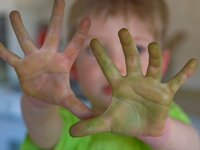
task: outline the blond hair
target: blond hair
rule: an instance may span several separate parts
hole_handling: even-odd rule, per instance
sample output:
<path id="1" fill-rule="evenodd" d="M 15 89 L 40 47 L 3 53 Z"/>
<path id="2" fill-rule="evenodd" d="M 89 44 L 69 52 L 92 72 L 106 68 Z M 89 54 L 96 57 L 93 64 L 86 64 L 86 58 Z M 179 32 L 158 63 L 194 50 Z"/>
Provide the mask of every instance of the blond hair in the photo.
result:
<path id="1" fill-rule="evenodd" d="M 130 15 L 127 18 L 128 14 L 130 14 L 138 17 L 143 21 L 149 25 L 155 35 L 155 39 L 164 40 L 164 39 L 168 24 L 168 10 L 166 5 L 164 1 L 162 0 L 75 0 L 75 1 L 71 8 L 68 18 L 68 41 L 72 37 L 76 30 L 78 24 L 80 20 L 84 17 L 88 16 L 101 17 L 105 17 L 105 19 L 109 16 L 124 15 L 122 16 L 126 19 L 130 19 Z"/>

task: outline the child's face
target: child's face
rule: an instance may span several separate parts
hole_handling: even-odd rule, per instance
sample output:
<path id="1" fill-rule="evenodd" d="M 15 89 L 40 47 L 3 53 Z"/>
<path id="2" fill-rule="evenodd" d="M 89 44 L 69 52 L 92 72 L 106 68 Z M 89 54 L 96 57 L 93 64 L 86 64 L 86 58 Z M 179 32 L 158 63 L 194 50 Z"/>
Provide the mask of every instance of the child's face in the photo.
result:
<path id="1" fill-rule="evenodd" d="M 110 57 L 114 62 L 120 71 L 122 75 L 126 76 L 126 71 L 125 60 L 121 45 L 118 36 L 118 31 L 122 28 L 127 28 L 131 34 L 137 47 L 140 54 L 143 74 L 145 75 L 148 64 L 148 51 L 147 47 L 149 43 L 155 41 L 154 36 L 151 32 L 146 24 L 140 20 L 133 16 L 129 21 L 125 20 L 121 17 L 110 17 L 105 20 L 100 18 L 90 17 L 92 24 L 82 49 L 72 69 L 72 77 L 78 80 L 82 91 L 87 98 L 91 101 L 93 110 L 96 114 L 100 114 L 104 112 L 109 105 L 112 94 L 111 89 L 94 56 L 89 46 L 90 40 L 96 37 L 101 43 Z"/>

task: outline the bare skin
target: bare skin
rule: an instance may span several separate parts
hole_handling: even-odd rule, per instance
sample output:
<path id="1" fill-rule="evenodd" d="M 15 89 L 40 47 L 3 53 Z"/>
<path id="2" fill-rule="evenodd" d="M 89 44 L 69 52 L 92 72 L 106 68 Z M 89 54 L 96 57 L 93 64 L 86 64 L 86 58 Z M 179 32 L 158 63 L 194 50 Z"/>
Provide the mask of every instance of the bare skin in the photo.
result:
<path id="1" fill-rule="evenodd" d="M 175 123 L 172 119 L 168 117 L 169 108 L 174 95 L 180 87 L 189 77 L 193 73 L 197 66 L 197 60 L 191 59 L 176 76 L 166 83 L 161 83 L 161 68 L 162 64 L 160 48 L 156 43 L 149 44 L 149 64 L 147 73 L 144 77 L 141 70 L 140 57 L 132 39 L 127 29 L 120 29 L 119 36 L 123 49 L 126 60 L 127 73 L 126 76 L 122 76 L 115 65 L 105 52 L 98 40 L 94 39 L 91 42 L 91 47 L 100 66 L 112 89 L 113 94 L 110 106 L 102 115 L 89 119 L 86 118 L 93 117 L 93 112 L 77 99 L 70 87 L 69 80 L 70 69 L 76 58 L 82 46 L 90 26 L 90 20 L 86 18 L 82 20 L 73 38 L 62 52 L 58 52 L 58 48 L 61 30 L 61 25 L 64 9 L 64 0 L 55 0 L 54 8 L 44 45 L 40 49 L 36 48 L 24 27 L 18 12 L 14 11 L 10 15 L 12 25 L 25 56 L 24 58 L 20 58 L 8 50 L 1 44 L 0 47 L 0 57 L 6 61 L 10 65 L 14 68 L 18 76 L 21 87 L 24 93 L 22 97 L 22 109 L 30 137 L 36 144 L 42 148 L 48 149 L 54 146 L 60 135 L 62 128 L 62 120 L 59 115 L 57 106 L 63 106 L 68 109 L 76 116 L 81 119 L 85 119 L 71 127 L 70 132 L 72 136 L 83 136 L 101 132 L 109 132 L 137 137 L 141 139 L 156 148 L 154 143 L 159 142 L 160 138 L 155 142 L 156 138 L 168 134 L 162 141 L 167 140 L 170 144 L 170 140 L 176 138 L 172 133 L 181 128 L 175 128 L 181 123 Z M 183 125 L 180 132 L 189 130 L 192 136 L 198 137 L 195 130 L 191 127 L 187 125 Z M 168 150 L 170 146 L 165 142 L 163 144 Z M 147 140 L 148 136 L 153 137 L 153 140 Z M 195 146 L 197 142 L 193 140 Z M 51 131 L 56 128 L 58 130 Z M 171 148 L 177 149 L 175 146 Z"/>
<path id="2" fill-rule="evenodd" d="M 71 90 L 69 82 L 70 69 L 77 55 L 80 50 L 90 26 L 90 20 L 86 18 L 82 20 L 76 33 L 70 42 L 65 48 L 62 52 L 58 52 L 58 48 L 60 40 L 61 29 L 61 25 L 63 17 L 64 7 L 64 1 L 60 0 L 56 0 L 54 6 L 53 12 L 44 44 L 40 49 L 36 48 L 36 47 L 24 27 L 19 13 L 16 11 L 11 12 L 10 17 L 11 22 L 21 47 L 25 55 L 25 58 L 20 58 L 8 50 L 1 44 L 0 49 L 0 56 L 15 69 L 16 73 L 17 73 L 21 88 L 23 92 L 30 96 L 38 99 L 44 102 L 52 104 L 64 106 L 71 111 L 78 117 L 82 119 L 92 115 L 91 110 L 75 97 L 74 92 Z"/>
<path id="3" fill-rule="evenodd" d="M 72 65 L 81 48 L 88 31 L 91 23 L 90 19 L 85 18 L 81 21 L 76 33 L 69 43 L 62 52 L 58 52 L 58 48 L 60 39 L 61 29 L 62 22 L 65 4 L 64 0 L 55 0 L 54 6 L 48 30 L 44 44 L 39 50 L 34 44 L 26 30 L 22 22 L 19 12 L 15 11 L 10 13 L 10 19 L 14 30 L 20 45 L 26 57 L 21 58 L 10 51 L 0 44 L 0 57 L 4 60 L 11 66 L 14 68 L 17 74 L 21 88 L 23 92 L 22 99 L 22 111 L 28 130 L 29 135 L 34 142 L 41 148 L 50 148 L 54 146 L 60 135 L 62 128 L 62 121 L 59 114 L 57 106 L 62 106 L 68 109 L 80 119 L 84 119 L 93 116 L 93 112 L 75 96 L 74 92 L 71 90 L 69 81 L 70 71 Z"/>
<path id="4" fill-rule="evenodd" d="M 97 60 L 102 70 L 112 89 L 112 95 L 111 102 L 107 110 L 102 115 L 81 121 L 72 126 L 69 133 L 73 136 L 84 136 L 104 132 L 108 132 L 120 134 L 139 138 L 140 139 L 150 145 L 154 150 L 183 149 L 200 149 L 199 137 L 198 133 L 191 125 L 171 118 L 168 115 L 170 109 L 170 105 L 174 96 L 174 95 L 181 86 L 191 75 L 195 70 L 198 64 L 196 60 L 192 59 L 171 79 L 165 83 L 161 83 L 162 65 L 162 61 L 161 50 L 157 43 L 152 43 L 148 45 L 149 55 L 149 63 L 145 77 L 142 72 L 139 53 L 127 29 L 121 29 L 119 32 L 119 36 L 125 57 L 127 74 L 123 77 L 114 63 L 109 57 L 109 56 L 105 51 L 103 47 L 97 39 L 93 39 L 90 45 Z M 180 139 L 177 143 L 175 139 Z M 186 138 L 188 142 L 185 142 Z"/>
<path id="5" fill-rule="evenodd" d="M 161 52 L 159 46 L 155 43 L 151 43 L 149 46 L 149 65 L 145 77 L 142 73 L 139 54 L 137 49 L 133 42 L 132 38 L 127 29 L 123 29 L 119 31 L 119 37 L 121 42 L 125 57 L 126 61 L 127 72 L 126 76 L 122 76 L 119 71 L 115 65 L 106 53 L 100 43 L 95 38 L 91 42 L 91 47 L 96 58 L 100 66 L 112 89 L 112 98 L 111 103 L 105 113 L 100 116 L 94 118 L 82 121 L 71 128 L 71 134 L 74 136 L 83 136 L 100 132 L 110 132 L 132 136 L 152 136 L 156 137 L 161 135 L 165 125 L 166 120 L 167 120 L 171 102 L 175 93 L 180 87 L 189 77 L 197 67 L 197 62 L 195 59 L 191 59 L 183 68 L 179 73 L 166 83 L 161 83 L 161 71 L 162 61 Z"/>

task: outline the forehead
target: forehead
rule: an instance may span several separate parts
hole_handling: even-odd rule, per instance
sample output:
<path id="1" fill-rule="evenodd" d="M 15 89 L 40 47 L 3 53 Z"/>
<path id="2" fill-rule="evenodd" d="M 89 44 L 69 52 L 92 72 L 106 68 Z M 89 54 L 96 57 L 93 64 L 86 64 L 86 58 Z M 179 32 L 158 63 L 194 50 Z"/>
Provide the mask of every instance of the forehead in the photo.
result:
<path id="1" fill-rule="evenodd" d="M 127 28 L 134 39 L 134 41 L 136 37 L 137 39 L 145 37 L 151 37 L 151 39 L 155 41 L 153 32 L 148 24 L 144 21 L 136 16 L 133 15 L 129 17 L 124 18 L 123 16 L 118 15 L 116 16 L 102 17 L 88 16 L 90 17 L 92 22 L 91 27 L 89 31 L 88 36 L 105 36 L 103 35 L 111 36 L 111 35 L 117 37 L 118 31 L 123 28 Z"/>

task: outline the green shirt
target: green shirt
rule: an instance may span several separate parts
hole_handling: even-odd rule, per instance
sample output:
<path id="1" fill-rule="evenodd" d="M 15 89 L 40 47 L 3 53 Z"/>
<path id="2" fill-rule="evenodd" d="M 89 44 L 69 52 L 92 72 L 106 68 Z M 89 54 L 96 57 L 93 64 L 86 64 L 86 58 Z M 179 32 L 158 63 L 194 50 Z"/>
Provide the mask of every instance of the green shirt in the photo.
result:
<path id="1" fill-rule="evenodd" d="M 79 121 L 79 119 L 77 118 L 64 108 L 60 107 L 60 115 L 62 116 L 64 125 L 63 127 L 63 131 L 61 135 L 59 140 L 53 150 L 151 150 L 151 149 L 148 145 L 141 141 L 136 138 L 132 137 L 125 136 L 109 133 L 101 133 L 79 138 L 74 138 L 69 135 L 69 129 L 71 125 Z M 169 113 L 170 117 L 190 123 L 189 119 L 185 114 L 180 107 L 173 102 L 171 105 L 170 111 Z M 21 150 L 40 150 L 40 148 L 35 145 L 31 140 L 27 134 L 21 148 Z"/>

